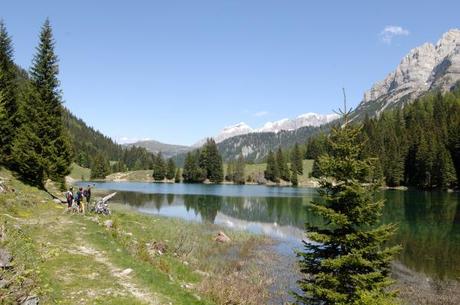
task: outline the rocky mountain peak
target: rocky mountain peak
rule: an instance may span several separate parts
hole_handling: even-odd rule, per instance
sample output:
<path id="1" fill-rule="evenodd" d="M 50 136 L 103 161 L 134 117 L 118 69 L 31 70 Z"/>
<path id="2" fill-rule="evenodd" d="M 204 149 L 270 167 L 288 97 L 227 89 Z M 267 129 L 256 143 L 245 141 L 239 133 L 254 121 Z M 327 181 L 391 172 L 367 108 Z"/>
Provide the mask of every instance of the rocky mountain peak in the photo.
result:
<path id="1" fill-rule="evenodd" d="M 418 47 L 411 50 L 401 61 L 395 70 L 389 74 L 385 79 L 374 84 L 371 89 L 365 92 L 363 99 L 355 111 L 355 117 L 367 113 L 371 115 L 377 115 L 386 108 L 404 104 L 416 98 L 428 90 L 435 89 L 447 90 L 460 79 L 460 29 L 452 29 L 442 35 L 441 39 L 434 45 L 430 43 L 426 43 Z"/>

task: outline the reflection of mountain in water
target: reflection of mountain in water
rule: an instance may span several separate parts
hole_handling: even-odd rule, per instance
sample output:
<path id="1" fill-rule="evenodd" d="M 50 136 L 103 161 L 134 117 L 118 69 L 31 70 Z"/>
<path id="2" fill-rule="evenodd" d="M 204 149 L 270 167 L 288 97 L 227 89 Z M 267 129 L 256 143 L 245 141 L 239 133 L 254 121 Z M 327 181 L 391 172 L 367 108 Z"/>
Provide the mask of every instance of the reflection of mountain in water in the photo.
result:
<path id="1" fill-rule="evenodd" d="M 414 270 L 433 276 L 454 278 L 460 276 L 460 207 L 458 194 L 403 191 L 388 191 L 383 193 L 387 201 L 382 218 L 382 222 L 398 224 L 399 230 L 393 242 L 402 245 L 403 249 L 400 254 L 400 260 L 407 266 Z M 312 196 L 296 197 L 227 197 L 211 195 L 194 195 L 148 194 L 129 192 L 119 192 L 117 196 L 119 201 L 138 207 L 144 210 L 153 210 L 157 213 L 169 216 L 183 217 L 184 213 L 198 220 L 208 223 L 218 223 L 285 239 L 300 239 L 305 221 L 319 225 L 321 221 L 307 210 L 306 206 L 313 198 Z M 180 210 L 183 214 L 173 214 Z"/>

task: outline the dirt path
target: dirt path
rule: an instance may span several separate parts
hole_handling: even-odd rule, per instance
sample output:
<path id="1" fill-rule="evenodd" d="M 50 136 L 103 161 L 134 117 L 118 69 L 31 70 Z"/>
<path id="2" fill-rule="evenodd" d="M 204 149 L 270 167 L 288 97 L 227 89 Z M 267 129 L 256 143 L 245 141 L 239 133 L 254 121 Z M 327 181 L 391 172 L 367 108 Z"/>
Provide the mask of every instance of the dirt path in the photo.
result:
<path id="1" fill-rule="evenodd" d="M 89 239 L 89 234 L 86 227 L 91 220 L 81 215 L 67 213 L 63 211 L 52 211 L 42 214 L 33 221 L 20 221 L 19 223 L 34 227 L 38 232 L 46 230 L 49 234 L 36 234 L 44 246 L 41 252 L 47 257 L 53 277 L 60 279 L 70 304 L 93 304 L 94 300 L 110 297 L 117 297 L 134 298 L 140 304 L 156 305 L 173 303 L 165 301 L 167 298 L 152 291 L 147 287 L 143 287 L 136 278 L 135 272 L 129 268 L 123 269 L 112 262 L 105 251 L 100 250 Z M 82 283 L 93 283 L 85 287 L 76 286 Z M 60 253 L 55 256 L 48 254 L 53 252 Z M 60 258 L 67 262 L 60 265 Z"/>
<path id="2" fill-rule="evenodd" d="M 93 248 L 84 245 L 80 245 L 74 250 L 69 250 L 69 253 L 72 253 L 76 255 L 85 255 L 92 258 L 97 262 L 104 265 L 109 269 L 111 274 L 117 279 L 119 285 L 121 285 L 126 291 L 130 293 L 139 300 L 147 304 L 153 305 L 157 305 L 161 304 L 157 296 L 152 294 L 146 289 L 133 282 L 132 274 L 133 270 L 128 268 L 123 270 L 114 265 L 103 253 Z"/>

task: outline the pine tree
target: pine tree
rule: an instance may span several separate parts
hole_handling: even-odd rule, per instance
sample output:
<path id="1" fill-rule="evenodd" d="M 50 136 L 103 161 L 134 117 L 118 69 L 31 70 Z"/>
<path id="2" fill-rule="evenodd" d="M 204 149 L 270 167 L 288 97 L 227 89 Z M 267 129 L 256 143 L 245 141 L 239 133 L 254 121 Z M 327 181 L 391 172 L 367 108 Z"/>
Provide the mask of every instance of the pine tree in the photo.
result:
<path id="1" fill-rule="evenodd" d="M 297 170 L 293 169 L 291 172 L 291 179 L 290 179 L 293 186 L 298 186 L 298 179 Z"/>
<path id="2" fill-rule="evenodd" d="M 311 222 L 306 224 L 306 234 L 310 241 L 304 241 L 305 251 L 299 253 L 301 271 L 305 276 L 298 282 L 303 293 L 297 295 L 297 303 L 323 305 L 342 304 L 392 304 L 392 294 L 385 289 L 391 282 L 389 278 L 391 259 L 398 248 L 386 248 L 385 244 L 397 229 L 392 225 L 378 225 L 379 216 L 385 201 L 374 201 L 378 186 L 368 179 L 373 176 L 372 160 L 368 158 L 361 158 L 364 143 L 357 141 L 361 129 L 346 124 L 343 128 L 339 127 L 333 128 L 329 140 L 330 146 L 328 154 L 319 157 L 318 165 L 324 176 L 321 178 L 319 191 L 322 201 L 315 201 L 310 204 L 311 211 L 324 219 L 324 224 L 319 227 Z"/>
<path id="3" fill-rule="evenodd" d="M 223 165 L 222 158 L 219 153 L 217 145 L 214 140 L 211 138 L 207 139 L 206 143 L 203 147 L 200 152 L 199 159 L 199 166 L 205 173 L 205 177 L 210 181 L 214 183 L 218 183 L 222 182 L 224 177 L 223 170 Z"/>
<path id="4" fill-rule="evenodd" d="M 164 159 L 160 151 L 156 156 L 154 160 L 153 167 L 153 177 L 155 181 L 160 181 L 164 180 L 166 173 L 166 167 Z"/>
<path id="5" fill-rule="evenodd" d="M 200 157 L 200 153 L 201 152 L 197 151 L 195 152 L 191 152 L 187 153 L 187 154 L 184 165 L 182 176 L 185 183 L 196 183 L 203 182 L 206 178 L 206 174 L 204 170 L 199 167 L 199 165 L 198 161 Z"/>
<path id="6" fill-rule="evenodd" d="M 176 172 L 176 166 L 174 160 L 171 158 L 169 158 L 167 163 L 166 176 L 167 179 L 170 180 L 174 179 Z"/>
<path id="7" fill-rule="evenodd" d="M 181 181 L 181 175 L 180 168 L 177 168 L 174 179 L 175 184 L 176 183 L 180 183 Z"/>
<path id="8" fill-rule="evenodd" d="M 225 180 L 229 182 L 232 182 L 234 179 L 234 169 L 235 165 L 233 161 L 229 161 L 227 165 L 227 168 L 225 176 Z"/>
<path id="9" fill-rule="evenodd" d="M 33 64 L 30 72 L 32 81 L 38 94 L 40 105 L 37 110 L 40 118 L 39 131 L 39 137 L 42 141 L 43 145 L 43 158 L 45 162 L 45 170 L 47 177 L 59 182 L 64 183 L 64 177 L 70 173 L 70 165 L 72 160 L 71 147 L 68 134 L 64 128 L 62 117 L 63 115 L 63 108 L 61 102 L 61 93 L 59 88 L 58 71 L 58 59 L 54 52 L 54 41 L 52 31 L 49 20 L 46 20 L 42 28 L 36 54 L 33 60 Z"/>
<path id="10" fill-rule="evenodd" d="M 265 172 L 264 170 L 264 175 L 265 179 L 274 182 L 279 182 L 279 179 L 280 175 L 278 166 L 274 155 L 272 151 L 269 151 L 267 158 L 267 164 Z"/>
<path id="11" fill-rule="evenodd" d="M 287 161 L 281 148 L 279 148 L 276 155 L 276 161 L 279 171 L 280 178 L 286 181 L 290 181 L 290 175 L 289 168 L 287 164 Z"/>
<path id="12" fill-rule="evenodd" d="M 239 184 L 245 184 L 245 161 L 243 155 L 240 153 L 235 165 L 235 170 L 233 179 L 234 183 Z"/>
<path id="13" fill-rule="evenodd" d="M 293 148 L 291 155 L 291 169 L 295 171 L 298 175 L 302 175 L 303 173 L 303 162 L 302 153 L 298 144 L 299 143 L 296 143 Z"/>
<path id="14" fill-rule="evenodd" d="M 108 175 L 110 174 L 110 164 L 108 160 L 101 154 L 97 154 L 94 158 L 92 162 L 91 169 L 91 176 L 90 174 L 91 179 L 103 179 Z"/>
<path id="15" fill-rule="evenodd" d="M 20 121 L 18 117 L 19 106 L 18 95 L 18 88 L 16 82 L 16 75 L 15 66 L 13 60 L 13 49 L 11 41 L 3 21 L 0 21 L 0 162 L 8 166 L 12 156 L 11 150 L 13 145 L 14 137 L 20 126 Z"/>
<path id="16" fill-rule="evenodd" d="M 43 148 L 41 139 L 37 136 L 38 124 L 40 118 L 36 109 L 39 102 L 33 87 L 29 85 L 26 85 L 20 95 L 21 101 L 18 114 L 20 121 L 23 122 L 17 130 L 12 144 L 11 153 L 12 157 L 10 167 L 17 172 L 22 180 L 40 188 L 44 188 L 45 172 L 45 163 L 43 157 Z"/>

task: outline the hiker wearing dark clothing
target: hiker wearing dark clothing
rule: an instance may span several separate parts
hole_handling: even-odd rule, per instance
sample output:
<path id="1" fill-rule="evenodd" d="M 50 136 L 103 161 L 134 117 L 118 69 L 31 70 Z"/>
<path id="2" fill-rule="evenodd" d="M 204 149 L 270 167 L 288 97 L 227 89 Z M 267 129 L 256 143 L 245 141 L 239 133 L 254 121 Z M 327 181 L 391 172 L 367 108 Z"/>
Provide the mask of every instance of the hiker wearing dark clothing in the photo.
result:
<path id="1" fill-rule="evenodd" d="M 84 190 L 80 187 L 76 194 L 76 196 L 75 200 L 78 207 L 81 213 L 82 210 L 81 203 L 81 202 L 83 198 L 83 191 L 81 190 Z"/>
<path id="2" fill-rule="evenodd" d="M 72 206 L 74 197 L 73 196 L 73 188 L 70 188 L 69 191 L 66 192 L 66 197 L 68 208 L 69 210 Z"/>
<path id="3" fill-rule="evenodd" d="M 88 204 L 90 203 L 91 195 L 91 187 L 92 186 L 88 185 L 84 192 L 84 196 L 86 197 L 86 200 Z"/>

